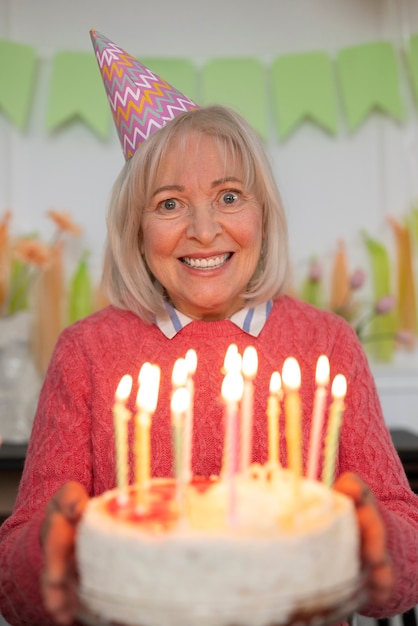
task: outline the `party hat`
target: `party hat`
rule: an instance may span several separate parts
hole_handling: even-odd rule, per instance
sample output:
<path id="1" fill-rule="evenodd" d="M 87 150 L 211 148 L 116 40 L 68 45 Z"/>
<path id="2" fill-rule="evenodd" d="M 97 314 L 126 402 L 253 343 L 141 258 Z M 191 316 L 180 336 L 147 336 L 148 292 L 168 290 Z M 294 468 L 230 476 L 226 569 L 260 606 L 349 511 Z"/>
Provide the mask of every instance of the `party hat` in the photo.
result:
<path id="1" fill-rule="evenodd" d="M 94 49 L 118 134 L 126 160 L 132 157 L 136 150 L 148 137 L 161 128 L 178 115 L 186 111 L 199 108 L 193 101 L 172 86 L 140 62 L 93 28 L 90 33 Z"/>

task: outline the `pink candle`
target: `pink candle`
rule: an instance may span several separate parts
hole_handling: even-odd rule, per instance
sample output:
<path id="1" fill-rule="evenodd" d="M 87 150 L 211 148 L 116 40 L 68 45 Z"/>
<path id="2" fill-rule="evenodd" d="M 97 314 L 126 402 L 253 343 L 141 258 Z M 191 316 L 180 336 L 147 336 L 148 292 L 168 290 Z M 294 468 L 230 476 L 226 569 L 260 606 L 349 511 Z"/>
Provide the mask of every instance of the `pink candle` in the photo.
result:
<path id="1" fill-rule="evenodd" d="M 280 408 L 281 386 L 281 377 L 278 371 L 273 372 L 270 380 L 269 395 L 267 403 L 268 431 L 268 461 L 273 466 L 277 466 L 280 464 L 279 457 L 279 426 Z"/>
<path id="2" fill-rule="evenodd" d="M 224 456 L 224 477 L 228 482 L 229 493 L 228 502 L 228 520 L 231 525 L 236 524 L 236 492 L 235 477 L 237 469 L 238 455 L 238 411 L 239 405 L 243 392 L 243 378 L 240 372 L 233 371 L 226 374 L 222 385 L 222 395 L 225 405 L 225 433 Z"/>
<path id="3" fill-rule="evenodd" d="M 328 359 L 325 355 L 321 355 L 318 359 L 316 369 L 316 386 L 312 419 L 308 454 L 307 473 L 307 477 L 312 479 L 317 480 L 319 476 L 319 463 L 321 454 L 322 442 L 322 431 L 325 413 L 325 407 L 327 395 L 327 388 L 329 381 L 329 374 L 330 368 Z"/>
<path id="4" fill-rule="evenodd" d="M 243 474 L 251 464 L 252 456 L 252 441 L 253 419 L 254 386 L 253 381 L 256 375 L 258 367 L 258 356 L 256 350 L 253 346 L 248 346 L 243 353 L 242 364 L 242 372 L 244 379 L 244 384 L 243 395 L 241 405 L 241 438 L 240 461 L 240 470 Z"/>

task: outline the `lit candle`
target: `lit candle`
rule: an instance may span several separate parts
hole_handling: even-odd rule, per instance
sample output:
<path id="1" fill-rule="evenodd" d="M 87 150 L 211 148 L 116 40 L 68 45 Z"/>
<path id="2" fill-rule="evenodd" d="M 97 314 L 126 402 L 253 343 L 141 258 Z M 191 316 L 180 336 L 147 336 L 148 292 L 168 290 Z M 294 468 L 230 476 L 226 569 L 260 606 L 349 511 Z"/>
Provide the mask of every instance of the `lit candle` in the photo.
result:
<path id="1" fill-rule="evenodd" d="M 225 477 L 228 482 L 229 491 L 228 506 L 228 520 L 231 525 L 235 524 L 236 520 L 236 499 L 235 476 L 237 470 L 238 452 L 238 413 L 239 403 L 242 397 L 244 385 L 242 374 L 238 371 L 230 371 L 225 376 L 222 385 L 222 396 L 225 403 L 225 440 L 224 463 Z"/>
<path id="2" fill-rule="evenodd" d="M 329 374 L 330 370 L 329 361 L 325 355 L 321 355 L 318 359 L 316 367 L 316 389 L 315 393 L 308 454 L 307 473 L 307 477 L 312 479 L 317 480 L 319 476 L 319 462 L 321 453 L 322 431 L 325 413 L 325 406 L 327 395 L 327 388 L 329 381 Z"/>
<path id="3" fill-rule="evenodd" d="M 342 374 L 338 374 L 334 378 L 331 389 L 333 400 L 330 409 L 328 426 L 325 441 L 324 460 L 324 464 L 322 476 L 323 483 L 331 487 L 334 481 L 335 469 L 339 438 L 340 431 L 343 413 L 345 408 L 344 401 L 347 389 L 346 379 Z"/>
<path id="4" fill-rule="evenodd" d="M 252 346 L 248 346 L 244 351 L 242 361 L 242 372 L 244 379 L 244 387 L 241 408 L 241 438 L 240 461 L 240 470 L 243 474 L 251 464 L 252 456 L 252 441 L 253 419 L 254 386 L 253 381 L 256 375 L 258 367 L 258 357 L 256 349 Z"/>
<path id="5" fill-rule="evenodd" d="M 271 376 L 269 390 L 269 395 L 267 403 L 268 431 L 268 462 L 273 466 L 277 466 L 280 464 L 279 459 L 279 426 L 280 408 L 281 386 L 281 377 L 279 372 L 275 371 Z"/>
<path id="6" fill-rule="evenodd" d="M 186 387 L 179 387 L 172 393 L 171 404 L 171 416 L 174 462 L 174 473 L 176 480 L 179 511 L 180 517 L 184 517 L 184 492 L 185 482 L 184 453 L 184 432 L 187 413 L 190 402 L 190 397 L 189 392 Z"/>
<path id="7" fill-rule="evenodd" d="M 186 483 L 191 481 L 193 473 L 192 470 L 192 456 L 193 434 L 193 425 L 194 417 L 193 413 L 194 405 L 194 376 L 197 366 L 197 358 L 196 351 L 192 349 L 189 349 L 186 354 L 185 359 L 187 370 L 187 378 L 186 387 L 189 393 L 189 401 L 186 415 L 184 431 L 184 447 L 183 451 L 184 459 L 184 478 Z"/>
<path id="8" fill-rule="evenodd" d="M 285 390 L 284 406 L 285 410 L 287 450 L 288 456 L 288 466 L 293 472 L 295 477 L 300 477 L 302 473 L 301 427 L 301 401 L 299 393 L 301 381 L 301 375 L 299 365 L 295 358 L 289 356 L 284 363 L 282 373 L 282 379 Z"/>
<path id="9" fill-rule="evenodd" d="M 128 437 L 127 426 L 128 422 L 131 417 L 131 413 L 126 406 L 126 402 L 131 392 L 132 386 L 132 377 L 126 373 L 121 379 L 115 393 L 115 401 L 112 409 L 114 420 L 115 443 L 116 465 L 116 475 L 117 487 L 120 500 L 125 500 L 128 483 Z"/>
<path id="10" fill-rule="evenodd" d="M 224 370 L 225 374 L 232 371 L 240 371 L 242 362 L 242 358 L 238 350 L 237 344 L 230 344 L 226 352 L 224 359 Z"/>
<path id="11" fill-rule="evenodd" d="M 136 482 L 139 486 L 139 491 L 146 489 L 149 482 L 151 470 L 151 465 L 150 432 L 152 416 L 157 406 L 160 377 L 160 368 L 156 365 L 152 365 L 149 363 L 144 363 L 139 374 L 139 387 L 136 400 L 137 410 L 135 424 L 135 478 Z"/>

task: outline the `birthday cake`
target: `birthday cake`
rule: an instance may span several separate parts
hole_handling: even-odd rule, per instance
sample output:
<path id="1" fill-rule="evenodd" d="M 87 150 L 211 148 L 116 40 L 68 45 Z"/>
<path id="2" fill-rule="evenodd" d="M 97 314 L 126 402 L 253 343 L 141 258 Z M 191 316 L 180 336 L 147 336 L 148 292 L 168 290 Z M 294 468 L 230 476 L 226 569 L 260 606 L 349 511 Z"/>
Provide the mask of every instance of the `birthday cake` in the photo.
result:
<path id="1" fill-rule="evenodd" d="M 247 626 L 263 626 L 296 622 L 301 606 L 314 613 L 329 602 L 334 593 L 348 594 L 359 575 L 359 541 L 355 514 L 351 500 L 314 480 L 298 478 L 289 470 L 252 465 L 246 475 L 238 475 L 233 483 L 223 479 L 193 479 L 180 494 L 175 480 L 154 478 L 146 492 L 140 494 L 136 487 L 130 487 L 123 498 L 116 489 L 90 500 L 79 528 L 77 547 L 77 555 L 80 578 L 80 595 L 85 607 L 107 623 L 115 622 L 135 626 L 226 626 L 231 624 Z"/>

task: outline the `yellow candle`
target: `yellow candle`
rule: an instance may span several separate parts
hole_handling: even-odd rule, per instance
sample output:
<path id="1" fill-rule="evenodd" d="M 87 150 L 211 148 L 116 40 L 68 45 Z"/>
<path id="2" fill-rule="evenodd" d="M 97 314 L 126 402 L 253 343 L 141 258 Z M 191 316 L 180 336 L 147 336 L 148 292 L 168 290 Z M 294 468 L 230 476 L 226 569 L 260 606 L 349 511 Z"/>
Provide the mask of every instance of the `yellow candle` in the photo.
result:
<path id="1" fill-rule="evenodd" d="M 299 365 L 295 358 L 289 356 L 284 363 L 282 373 L 282 379 L 285 390 L 284 406 L 285 410 L 287 450 L 288 458 L 288 465 L 296 478 L 300 477 L 302 473 L 301 418 L 301 401 L 299 391 L 301 380 L 301 375 Z"/>
<path id="2" fill-rule="evenodd" d="M 257 373 L 258 365 L 258 357 L 256 349 L 252 346 L 248 346 L 244 351 L 242 361 L 242 372 L 244 379 L 244 386 L 241 407 L 241 437 L 240 460 L 240 470 L 243 474 L 251 464 L 252 456 L 252 441 L 253 419 L 254 386 L 253 381 Z"/>
<path id="3" fill-rule="evenodd" d="M 122 377 L 118 385 L 115 395 L 115 402 L 112 409 L 114 420 L 115 444 L 116 468 L 116 480 L 120 498 L 123 499 L 126 495 L 128 483 L 128 437 L 127 426 L 128 422 L 131 417 L 131 413 L 126 406 L 126 402 L 130 394 L 132 386 L 132 377 L 127 374 Z"/>
<path id="4" fill-rule="evenodd" d="M 135 425 L 135 480 L 139 487 L 140 492 L 148 486 L 151 470 L 150 432 L 152 416 L 157 406 L 160 377 L 160 367 L 146 363 L 142 367 L 139 376 L 139 387 L 136 401 L 137 409 Z"/>
<path id="5" fill-rule="evenodd" d="M 325 355 L 321 355 L 318 359 L 316 369 L 316 386 L 309 444 L 307 470 L 307 477 L 316 480 L 318 479 L 319 469 L 319 463 L 321 452 L 322 434 L 325 412 L 325 406 L 327 395 L 327 388 L 329 381 L 329 374 L 330 370 L 329 361 Z"/>
<path id="6" fill-rule="evenodd" d="M 328 426 L 325 442 L 324 459 L 324 463 L 322 477 L 324 484 L 331 487 L 334 481 L 336 460 L 339 440 L 339 436 L 344 408 L 344 399 L 346 394 L 347 386 L 346 379 L 342 374 L 338 374 L 334 379 L 332 384 L 331 391 L 333 401 L 330 408 Z"/>
<path id="7" fill-rule="evenodd" d="M 280 464 L 279 459 L 279 427 L 280 407 L 281 385 L 281 377 L 278 371 L 273 372 L 270 380 L 269 395 L 267 403 L 268 431 L 268 462 L 273 466 L 277 466 Z"/>

